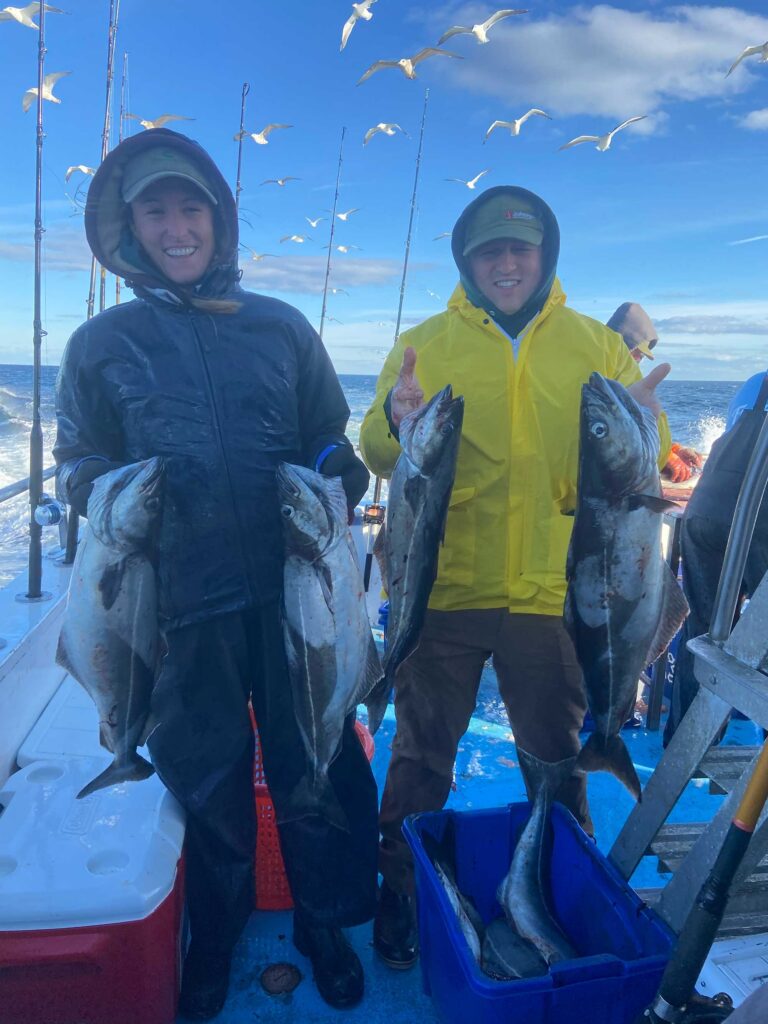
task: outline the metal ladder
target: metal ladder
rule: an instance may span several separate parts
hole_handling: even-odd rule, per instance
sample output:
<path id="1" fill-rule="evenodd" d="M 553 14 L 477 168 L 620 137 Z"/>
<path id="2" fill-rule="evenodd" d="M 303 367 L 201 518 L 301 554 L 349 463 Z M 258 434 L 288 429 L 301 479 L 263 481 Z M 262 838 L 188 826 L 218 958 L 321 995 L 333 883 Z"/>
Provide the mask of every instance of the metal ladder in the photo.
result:
<path id="1" fill-rule="evenodd" d="M 768 730 L 768 572 L 735 627 L 731 629 L 749 547 L 768 478 L 768 421 L 766 417 L 745 473 L 726 550 L 709 633 L 688 642 L 694 656 L 694 670 L 700 688 L 643 791 L 642 801 L 635 806 L 609 852 L 609 858 L 627 880 L 645 854 L 653 851 L 655 837 L 666 835 L 668 853 L 664 859 L 675 872 L 665 888 L 644 894 L 671 928 L 679 933 L 700 888 L 712 866 L 747 783 L 760 748 L 731 747 L 708 753 L 713 739 L 734 708 Z M 768 929 L 768 813 L 764 811 L 731 890 L 732 896 L 722 934 L 744 934 Z M 665 822 L 689 780 L 699 771 L 710 774 L 721 789 L 731 790 L 712 820 L 702 826 L 665 826 Z"/>

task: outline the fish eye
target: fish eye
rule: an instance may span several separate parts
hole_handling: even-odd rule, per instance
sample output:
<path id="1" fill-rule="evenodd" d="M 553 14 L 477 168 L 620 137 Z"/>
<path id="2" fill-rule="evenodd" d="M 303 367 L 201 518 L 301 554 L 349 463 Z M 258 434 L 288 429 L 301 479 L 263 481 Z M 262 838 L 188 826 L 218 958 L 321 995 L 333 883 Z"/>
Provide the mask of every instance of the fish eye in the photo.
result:
<path id="1" fill-rule="evenodd" d="M 591 434 L 600 440 L 608 434 L 608 428 L 606 423 L 602 421 L 596 421 L 591 425 L 590 430 Z"/>
<path id="2" fill-rule="evenodd" d="M 146 510 L 150 512 L 154 512 L 158 510 L 160 506 L 160 499 L 155 496 L 148 498 L 145 502 L 145 506 Z"/>
<path id="3" fill-rule="evenodd" d="M 446 436 L 453 432 L 454 427 L 452 423 L 449 422 L 444 424 L 440 427 L 440 431 L 441 435 Z"/>
<path id="4" fill-rule="evenodd" d="M 295 511 L 293 507 L 289 505 L 282 505 L 280 511 L 283 518 L 288 520 L 292 519 Z"/>

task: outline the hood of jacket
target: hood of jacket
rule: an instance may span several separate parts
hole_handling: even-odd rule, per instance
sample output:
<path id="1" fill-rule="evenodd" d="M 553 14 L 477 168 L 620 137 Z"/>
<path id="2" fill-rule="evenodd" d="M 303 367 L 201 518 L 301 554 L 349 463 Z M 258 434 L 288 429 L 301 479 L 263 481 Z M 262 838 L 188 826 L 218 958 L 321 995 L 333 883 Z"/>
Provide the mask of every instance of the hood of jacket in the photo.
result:
<path id="1" fill-rule="evenodd" d="M 179 133 L 162 128 L 144 131 L 126 139 L 109 153 L 96 172 L 89 188 L 85 212 L 85 226 L 88 243 L 95 257 L 107 270 L 124 279 L 134 291 L 159 289 L 169 292 L 185 304 L 198 299 L 214 299 L 225 294 L 239 278 L 237 253 L 239 238 L 237 213 L 234 197 L 224 177 L 210 156 L 198 143 Z M 172 147 L 199 165 L 218 200 L 213 210 L 216 247 L 213 259 L 203 278 L 193 286 L 180 285 L 168 280 L 149 258 L 136 240 L 129 226 L 129 206 L 124 201 L 121 194 L 124 171 L 128 161 L 154 146 Z"/>
<path id="2" fill-rule="evenodd" d="M 452 234 L 452 252 L 460 274 L 461 283 L 468 299 L 473 305 L 486 311 L 507 334 L 515 338 L 526 324 L 543 309 L 555 281 L 560 244 L 560 235 L 558 222 L 551 208 L 537 195 L 521 187 L 513 186 L 498 186 L 482 192 L 462 213 L 457 221 Z M 468 222 L 478 207 L 497 194 L 508 194 L 525 199 L 537 210 L 544 226 L 542 270 L 542 282 L 537 290 L 520 310 L 512 315 L 504 313 L 476 287 L 470 272 L 468 259 L 463 253 Z"/>

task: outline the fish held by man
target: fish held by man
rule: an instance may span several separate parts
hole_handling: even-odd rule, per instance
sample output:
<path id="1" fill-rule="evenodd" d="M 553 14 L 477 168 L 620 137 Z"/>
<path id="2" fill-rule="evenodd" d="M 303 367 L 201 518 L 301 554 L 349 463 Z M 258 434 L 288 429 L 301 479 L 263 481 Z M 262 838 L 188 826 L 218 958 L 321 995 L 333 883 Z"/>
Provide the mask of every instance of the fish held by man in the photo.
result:
<path id="1" fill-rule="evenodd" d="M 577 770 L 612 772 L 639 801 L 641 793 L 640 781 L 619 731 L 633 710 L 640 673 L 664 651 L 688 613 L 688 604 L 661 552 L 662 515 L 665 510 L 678 507 L 662 498 L 658 467 L 659 437 L 655 416 L 640 407 L 622 384 L 594 373 L 582 387 L 577 504 L 567 564 L 568 587 L 564 613 L 565 626 L 572 637 L 596 728 L 578 756 Z"/>
<path id="2" fill-rule="evenodd" d="M 162 509 L 163 463 L 159 456 L 106 473 L 96 480 L 88 504 L 88 526 L 80 542 L 71 577 L 66 612 L 55 659 L 88 691 L 99 713 L 101 744 L 115 755 L 109 767 L 80 791 L 78 798 L 119 783 L 147 778 L 154 772 L 153 766 L 136 752 L 150 733 L 150 704 L 159 645 L 159 637 L 153 540 Z"/>
<path id="3" fill-rule="evenodd" d="M 449 502 L 454 480 L 463 419 L 463 396 L 454 397 L 449 384 L 423 406 L 403 418 L 399 428 L 401 452 L 393 471 L 389 487 L 386 524 L 378 552 L 390 605 L 384 670 L 390 687 L 399 666 L 416 648 L 432 588 L 437 575 L 439 549 L 444 533 Z"/>
<path id="4" fill-rule="evenodd" d="M 278 495 L 284 528 L 285 557 L 283 608 L 283 631 L 295 712 L 307 755 L 309 774 L 297 785 L 292 802 L 297 817 L 318 813 L 342 829 L 349 829 L 328 777 L 329 768 L 340 748 L 345 719 L 363 702 L 368 706 L 370 731 L 374 733 L 383 718 L 386 702 L 382 669 L 367 615 L 362 578 L 348 525 L 346 496 L 340 478 L 326 477 L 307 468 L 281 463 L 277 472 Z"/>

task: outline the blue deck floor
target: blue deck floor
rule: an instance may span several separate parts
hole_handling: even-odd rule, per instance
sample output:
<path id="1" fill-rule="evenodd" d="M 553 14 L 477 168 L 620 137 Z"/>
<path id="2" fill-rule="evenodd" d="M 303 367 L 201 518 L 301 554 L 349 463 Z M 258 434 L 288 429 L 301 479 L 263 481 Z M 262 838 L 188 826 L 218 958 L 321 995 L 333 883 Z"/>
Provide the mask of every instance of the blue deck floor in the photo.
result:
<path id="1" fill-rule="evenodd" d="M 352 1024 L 438 1024 L 431 1001 L 422 993 L 420 967 L 404 972 L 394 972 L 379 962 L 372 949 L 370 923 L 349 931 L 350 938 L 362 962 L 366 980 L 366 994 L 361 1004 L 353 1010 L 334 1011 L 320 999 L 312 982 L 310 964 L 295 949 L 291 940 L 291 913 L 281 912 L 255 912 L 236 950 L 230 996 L 217 1022 L 221 1024 L 252 1024 L 257 1021 L 291 1024 L 319 1024 L 343 1020 Z M 516 750 L 496 688 L 492 670 L 485 670 L 475 717 L 460 747 L 456 767 L 456 786 L 447 805 L 456 809 L 476 809 L 525 800 L 525 791 L 517 764 Z M 633 806 L 632 798 L 612 776 L 601 773 L 589 775 L 589 797 L 599 848 L 607 852 Z M 712 818 L 723 798 L 709 794 L 706 780 L 690 782 L 669 821 L 703 821 Z M 661 734 L 639 729 L 622 733 L 644 784 L 661 754 Z M 298 965 L 304 979 L 289 996 L 268 996 L 258 981 L 265 966 L 284 960 Z M 394 728 L 392 705 L 377 735 L 373 769 L 380 788 L 384 780 Z M 657 872 L 655 858 L 644 858 L 631 880 L 636 889 L 663 885 L 667 877 Z M 759 742 L 753 724 L 744 721 L 731 723 L 725 742 L 751 744 Z"/>

